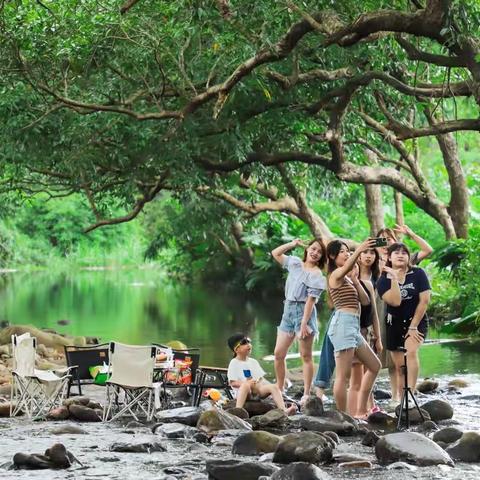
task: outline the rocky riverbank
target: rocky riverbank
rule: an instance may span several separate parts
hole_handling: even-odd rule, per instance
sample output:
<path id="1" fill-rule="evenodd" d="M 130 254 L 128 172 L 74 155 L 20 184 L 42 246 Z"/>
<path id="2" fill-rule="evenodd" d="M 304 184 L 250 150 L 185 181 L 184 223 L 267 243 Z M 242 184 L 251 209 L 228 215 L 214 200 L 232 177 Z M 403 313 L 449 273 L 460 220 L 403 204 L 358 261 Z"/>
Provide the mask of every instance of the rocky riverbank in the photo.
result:
<path id="1" fill-rule="evenodd" d="M 0 452 L 0 474 L 1 478 L 24 479 L 39 478 L 48 480 L 69 478 L 150 479 L 221 480 L 280 479 L 377 478 L 388 479 L 409 478 L 430 479 L 434 478 L 476 480 L 480 473 L 480 375 L 465 375 L 461 377 L 441 376 L 421 383 L 417 398 L 428 421 L 424 422 L 412 411 L 411 418 L 414 423 L 409 432 L 395 433 L 396 419 L 394 408 L 388 408 L 388 399 L 378 401 L 388 413 L 373 414 L 367 423 L 360 423 L 336 411 L 331 404 L 323 405 L 313 398 L 301 414 L 289 417 L 267 405 L 249 404 L 247 411 L 233 409 L 228 413 L 213 406 L 207 401 L 199 408 L 185 407 L 157 412 L 156 421 L 147 425 L 130 419 L 106 424 L 99 421 L 98 408 L 103 401 L 104 389 L 95 385 L 85 388 L 88 398 L 75 398 L 68 401 L 56 420 L 33 422 L 24 417 L 0 418 L 2 445 Z M 56 348 L 50 346 L 37 360 L 62 364 Z M 8 392 L 5 384 L 2 393 L 7 406 Z M 380 380 L 379 397 L 387 382 Z M 47 468 L 40 470 L 24 470 L 33 466 Z M 1 354 L 5 366 L 9 352 Z"/>

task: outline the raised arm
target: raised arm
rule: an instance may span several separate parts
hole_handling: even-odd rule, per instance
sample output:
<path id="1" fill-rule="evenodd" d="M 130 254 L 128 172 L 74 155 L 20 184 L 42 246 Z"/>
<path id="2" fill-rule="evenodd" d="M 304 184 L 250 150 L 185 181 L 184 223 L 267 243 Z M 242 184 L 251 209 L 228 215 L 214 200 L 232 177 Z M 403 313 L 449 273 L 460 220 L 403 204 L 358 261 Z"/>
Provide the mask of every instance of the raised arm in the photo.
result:
<path id="1" fill-rule="evenodd" d="M 417 256 L 419 262 L 429 256 L 433 252 L 433 248 L 423 238 L 418 235 L 410 228 L 406 225 L 396 225 L 395 230 L 396 232 L 404 234 L 408 236 L 417 244 L 420 249 L 418 253 L 418 258 Z"/>
<path id="2" fill-rule="evenodd" d="M 285 253 L 299 246 L 304 246 L 302 241 L 300 239 L 296 239 L 292 241 L 282 245 L 278 247 L 271 251 L 271 254 L 278 263 L 283 266 L 285 262 L 286 257 Z"/>
<path id="3" fill-rule="evenodd" d="M 359 300 L 362 306 L 367 306 L 371 303 L 370 297 L 363 287 L 359 280 L 359 269 L 358 264 L 355 264 L 351 271 L 347 274 L 352 281 L 353 285 L 357 291 L 359 298 Z"/>
<path id="4" fill-rule="evenodd" d="M 343 279 L 352 269 L 356 264 L 360 253 L 370 248 L 374 248 L 375 244 L 375 239 L 369 238 L 362 242 L 348 259 L 343 266 L 336 269 L 330 276 L 330 286 L 335 287 L 342 283 Z"/>

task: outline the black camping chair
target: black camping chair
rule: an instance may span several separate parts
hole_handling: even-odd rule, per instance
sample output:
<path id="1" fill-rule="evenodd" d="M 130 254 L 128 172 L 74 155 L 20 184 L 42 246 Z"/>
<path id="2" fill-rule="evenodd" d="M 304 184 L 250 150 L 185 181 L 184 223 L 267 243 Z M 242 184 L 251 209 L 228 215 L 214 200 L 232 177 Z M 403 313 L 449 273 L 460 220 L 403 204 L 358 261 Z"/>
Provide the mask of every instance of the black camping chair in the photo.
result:
<path id="1" fill-rule="evenodd" d="M 107 366 L 109 362 L 109 352 L 108 343 L 91 345 L 83 347 L 73 346 L 64 346 L 67 365 L 72 369 L 72 376 L 69 382 L 67 392 L 67 397 L 69 397 L 73 382 L 78 389 L 78 395 L 82 395 L 81 385 L 90 384 L 94 384 L 94 379 L 91 375 L 89 369 L 90 367 L 102 365 L 106 362 Z"/>
<path id="2" fill-rule="evenodd" d="M 229 400 L 233 400 L 232 388 L 230 387 L 227 374 L 228 370 L 225 368 L 205 366 L 199 366 L 198 371 L 198 389 L 195 404 L 193 405 L 198 406 L 200 403 L 203 391 L 210 388 L 214 388 L 219 390 L 223 390 Z"/>

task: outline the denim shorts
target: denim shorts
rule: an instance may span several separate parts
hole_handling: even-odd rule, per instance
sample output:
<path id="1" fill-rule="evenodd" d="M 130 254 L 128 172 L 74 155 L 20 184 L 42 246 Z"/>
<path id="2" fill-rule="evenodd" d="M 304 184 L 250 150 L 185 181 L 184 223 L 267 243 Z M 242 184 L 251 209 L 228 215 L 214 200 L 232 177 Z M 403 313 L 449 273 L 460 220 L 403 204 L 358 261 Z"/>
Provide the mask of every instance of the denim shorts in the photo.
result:
<path id="1" fill-rule="evenodd" d="M 333 345 L 335 353 L 348 349 L 361 347 L 362 345 L 366 343 L 361 333 L 360 328 L 359 315 L 340 311 L 335 311 L 332 317 L 328 331 L 328 335 Z"/>
<path id="2" fill-rule="evenodd" d="M 284 301 L 284 309 L 280 325 L 278 326 L 278 330 L 286 333 L 292 336 L 299 334 L 305 306 L 305 302 L 298 302 Z M 313 336 L 317 337 L 319 331 L 317 323 L 317 314 L 315 305 L 307 325 L 311 328 Z"/>

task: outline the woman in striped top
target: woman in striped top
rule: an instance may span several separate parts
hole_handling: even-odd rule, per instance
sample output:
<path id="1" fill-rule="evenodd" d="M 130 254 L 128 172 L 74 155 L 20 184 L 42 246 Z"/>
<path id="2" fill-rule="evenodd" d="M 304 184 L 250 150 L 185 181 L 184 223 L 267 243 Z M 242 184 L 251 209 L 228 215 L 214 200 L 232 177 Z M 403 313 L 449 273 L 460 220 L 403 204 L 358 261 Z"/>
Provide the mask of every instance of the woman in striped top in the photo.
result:
<path id="1" fill-rule="evenodd" d="M 353 359 L 355 355 L 364 366 L 366 371 L 361 384 L 356 412 L 351 412 L 356 417 L 362 418 L 367 416 L 367 402 L 377 375 L 381 366 L 380 362 L 361 334 L 360 329 L 360 304 L 367 305 L 371 302 L 369 296 L 362 286 L 359 281 L 359 271 L 357 263 L 360 253 L 368 249 L 374 248 L 375 239 L 367 239 L 351 254 L 347 245 L 339 240 L 334 240 L 327 245 L 328 271 L 328 290 L 335 309 L 328 331 L 328 335 L 333 345 L 336 359 L 336 374 L 334 388 L 334 393 L 337 409 L 345 412 L 347 408 L 347 392 Z"/>

